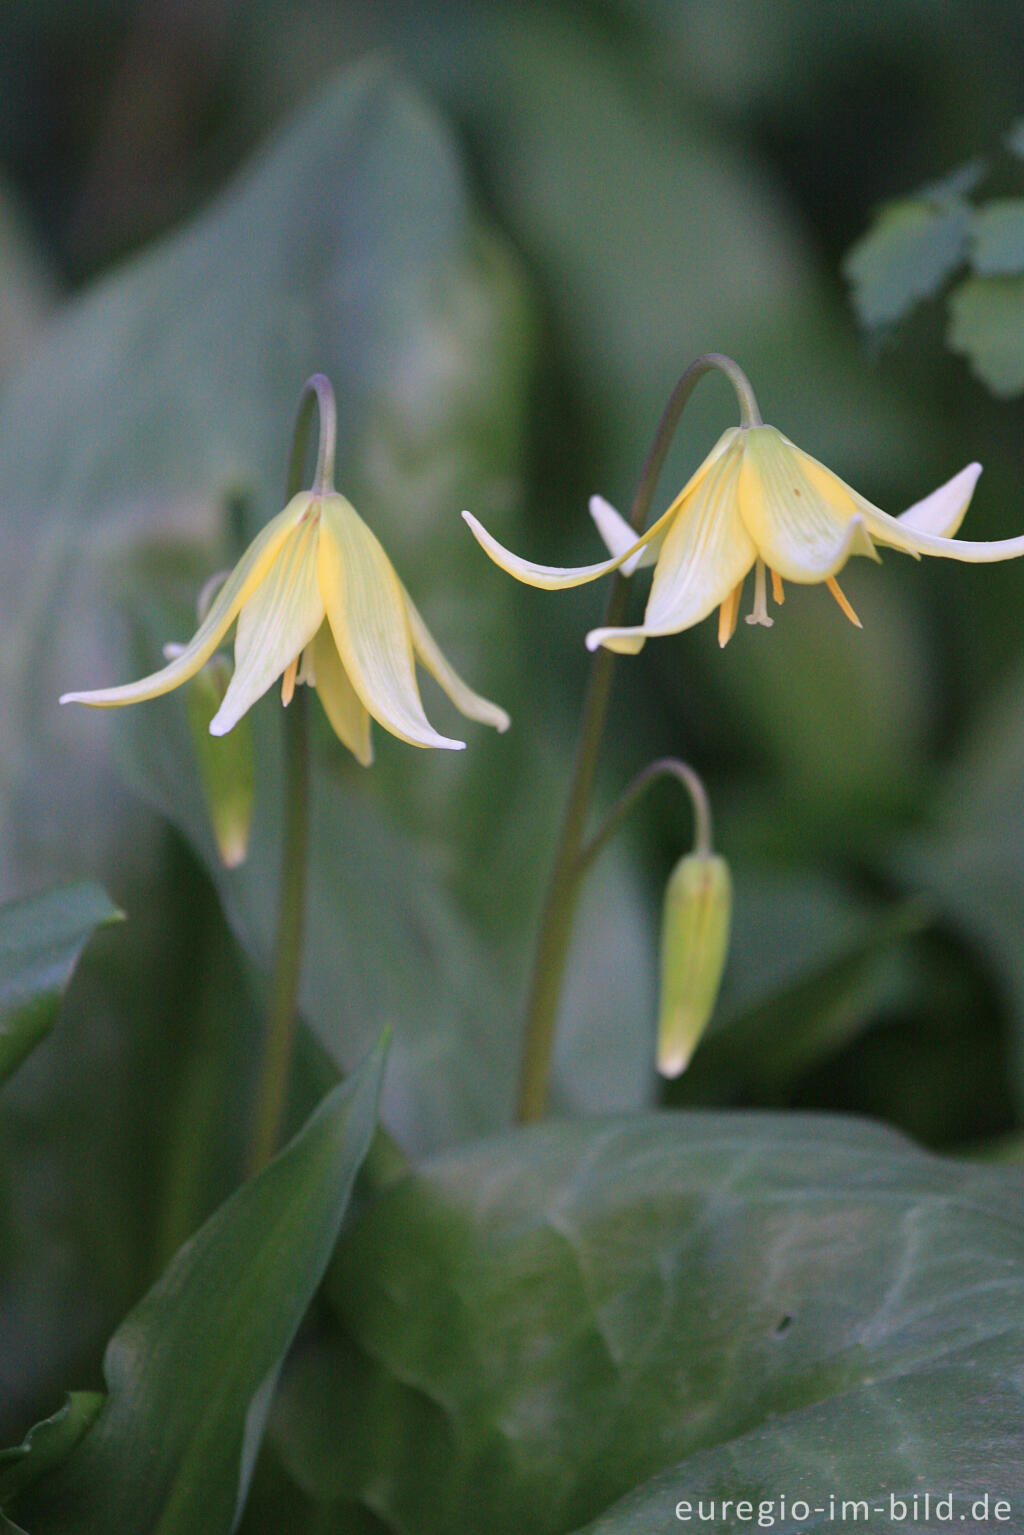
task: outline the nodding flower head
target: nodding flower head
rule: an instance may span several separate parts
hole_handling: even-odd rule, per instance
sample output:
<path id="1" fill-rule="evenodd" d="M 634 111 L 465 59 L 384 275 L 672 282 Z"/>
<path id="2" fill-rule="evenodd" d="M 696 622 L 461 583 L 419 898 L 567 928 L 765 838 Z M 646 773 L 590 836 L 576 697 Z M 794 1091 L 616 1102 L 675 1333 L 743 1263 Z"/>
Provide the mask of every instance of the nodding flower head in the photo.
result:
<path id="1" fill-rule="evenodd" d="M 462 513 L 481 545 L 498 565 L 525 583 L 548 589 L 576 586 L 620 568 L 625 575 L 646 564 L 655 567 L 643 622 L 633 627 L 597 628 L 587 635 L 587 646 L 636 654 L 650 637 L 675 633 L 698 623 L 719 608 L 719 643 L 724 646 L 735 632 L 743 583 L 752 569 L 755 575 L 753 608 L 746 621 L 768 626 L 768 576 L 776 604 L 783 602 L 784 582 L 825 583 L 848 618 L 859 627 L 859 621 L 837 583 L 837 574 L 853 554 L 879 560 L 878 548 L 894 548 L 918 557 L 925 554 L 977 563 L 1001 561 L 1024 554 L 1024 536 L 990 543 L 955 539 L 981 469 L 975 462 L 897 518 L 882 512 L 774 428 L 757 423 L 727 430 L 664 514 L 639 536 L 607 502 L 595 496 L 590 510 L 612 558 L 579 568 L 546 567 L 524 560 L 502 547 L 468 512 Z"/>
<path id="2" fill-rule="evenodd" d="M 105 708 L 136 703 L 170 691 L 197 674 L 237 620 L 234 672 L 209 731 L 223 736 L 280 677 L 282 702 L 288 705 L 297 684 L 314 685 L 336 734 L 364 766 L 372 761 L 371 717 L 397 737 L 416 746 L 461 749 L 466 743 L 438 734 L 425 715 L 416 680 L 415 661 L 422 663 L 465 716 L 505 731 L 510 721 L 502 709 L 471 691 L 445 659 L 376 537 L 344 497 L 329 489 L 302 492 L 265 526 L 224 582 L 190 643 L 174 651 L 168 666 L 138 682 L 102 690 L 65 694 L 60 700 Z"/>

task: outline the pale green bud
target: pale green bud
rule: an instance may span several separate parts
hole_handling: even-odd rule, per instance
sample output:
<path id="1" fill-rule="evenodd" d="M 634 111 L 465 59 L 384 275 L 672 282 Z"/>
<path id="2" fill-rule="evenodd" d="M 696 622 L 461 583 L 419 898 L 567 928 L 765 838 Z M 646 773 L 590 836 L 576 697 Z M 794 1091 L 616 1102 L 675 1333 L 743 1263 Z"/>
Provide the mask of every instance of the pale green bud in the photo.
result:
<path id="1" fill-rule="evenodd" d="M 667 885 L 663 910 L 657 1064 L 660 1074 L 675 1078 L 684 1071 L 707 1025 L 715 1006 L 728 947 L 731 911 L 731 881 L 727 862 L 716 854 L 689 853 L 676 864 Z"/>
<path id="2" fill-rule="evenodd" d="M 226 867 L 233 868 L 244 862 L 247 853 L 254 798 L 254 774 L 252 737 L 248 719 L 242 719 L 229 734 L 218 737 L 210 735 L 210 724 L 222 704 L 231 676 L 231 666 L 226 657 L 219 654 L 211 658 L 192 678 L 186 689 L 186 714 L 203 791 L 220 857 Z"/>

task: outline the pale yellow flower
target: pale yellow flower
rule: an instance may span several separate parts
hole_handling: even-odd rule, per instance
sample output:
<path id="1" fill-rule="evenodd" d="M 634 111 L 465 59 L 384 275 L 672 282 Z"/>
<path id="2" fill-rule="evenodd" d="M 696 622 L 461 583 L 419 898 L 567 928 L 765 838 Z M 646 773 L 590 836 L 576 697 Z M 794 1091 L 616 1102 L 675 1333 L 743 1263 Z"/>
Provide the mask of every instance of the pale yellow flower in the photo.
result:
<path id="1" fill-rule="evenodd" d="M 747 622 L 769 625 L 766 576 L 771 575 L 775 602 L 783 601 L 783 581 L 826 584 L 852 623 L 860 624 L 834 578 L 851 555 L 862 555 L 878 560 L 877 547 L 892 547 L 917 557 L 925 554 L 971 562 L 995 562 L 1024 555 L 1024 536 L 995 542 L 971 542 L 955 539 L 981 469 L 974 463 L 898 518 L 881 511 L 773 428 L 761 424 L 727 430 L 665 513 L 639 537 L 608 503 L 593 497 L 590 511 L 613 558 L 575 569 L 542 566 L 519 558 L 496 542 L 467 511 L 463 514 L 481 545 L 498 565 L 527 584 L 550 589 L 575 586 L 620 568 L 627 574 L 642 565 L 656 565 L 642 625 L 594 629 L 587 637 L 587 646 L 636 654 L 650 636 L 671 634 L 695 625 L 719 607 L 719 641 L 724 646 L 735 631 L 743 581 L 755 569 L 754 607 Z"/>
<path id="2" fill-rule="evenodd" d="M 375 536 L 344 497 L 332 492 L 304 491 L 266 525 L 222 585 L 193 638 L 161 670 L 137 682 L 103 690 L 65 694 L 60 700 L 104 707 L 131 704 L 162 695 L 193 677 L 218 647 L 237 618 L 234 673 L 209 731 L 223 736 L 281 676 L 283 704 L 289 704 L 296 684 L 314 685 L 337 736 L 364 766 L 372 760 L 371 717 L 399 738 L 416 746 L 461 749 L 466 743 L 439 735 L 426 718 L 416 681 L 415 659 L 427 669 L 463 715 L 505 731 L 510 721 L 502 709 L 473 692 L 447 663 Z"/>

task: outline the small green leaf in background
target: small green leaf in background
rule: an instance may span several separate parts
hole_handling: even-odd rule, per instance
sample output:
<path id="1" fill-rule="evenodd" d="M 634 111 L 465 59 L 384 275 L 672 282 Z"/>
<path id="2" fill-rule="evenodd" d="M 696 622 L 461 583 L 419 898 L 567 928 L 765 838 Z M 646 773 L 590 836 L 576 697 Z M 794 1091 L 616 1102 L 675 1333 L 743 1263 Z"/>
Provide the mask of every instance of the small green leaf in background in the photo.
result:
<path id="1" fill-rule="evenodd" d="M 327 1264 L 359 1169 L 374 1131 L 384 1060 L 381 1043 L 353 1077 L 333 1090 L 290 1144 L 254 1179 L 237 1191 L 178 1253 L 160 1280 L 123 1323 L 109 1344 L 103 1363 L 109 1398 L 94 1428 L 58 1470 L 28 1491 L 13 1512 L 36 1535 L 156 1535 L 228 1535 L 241 1508 L 277 1371 Z"/>
<path id="2" fill-rule="evenodd" d="M 0 1505 L 5 1504 L 51 1469 L 61 1464 L 79 1441 L 93 1425 L 105 1399 L 100 1392 L 71 1392 L 58 1412 L 30 1429 L 21 1445 L 0 1451 Z"/>
<path id="3" fill-rule="evenodd" d="M 1024 272 L 1024 199 L 1020 198 L 993 199 L 975 211 L 972 225 L 970 262 L 974 271 L 980 275 L 1014 276 Z"/>
<path id="4" fill-rule="evenodd" d="M 565 1535 L 606 1514 L 605 1528 L 655 1535 L 677 1529 L 674 1504 L 698 1486 L 705 1497 L 884 1497 L 931 1486 L 958 1496 L 1018 1497 L 1024 1488 L 1021 1356 L 1024 1334 L 1024 1178 L 1021 1171 L 937 1159 L 869 1122 L 823 1115 L 691 1113 L 548 1124 L 450 1152 L 389 1187 L 364 1212 L 339 1247 L 323 1290 L 332 1310 L 287 1367 L 271 1431 L 273 1455 L 334 1533 L 382 1527 L 397 1535 Z M 644 1521 L 608 1512 L 631 1496 L 645 1500 Z M 254 1504 L 243 1527 L 256 1533 L 272 1527 Z"/>
<path id="5" fill-rule="evenodd" d="M 970 211 L 962 204 L 945 205 L 914 198 L 893 203 L 883 209 L 866 235 L 851 248 L 843 264 L 843 272 L 853 286 L 853 302 L 862 324 L 872 328 L 901 321 L 918 302 L 934 295 L 967 254 Z"/>
<path id="6" fill-rule="evenodd" d="M 970 276 L 952 292 L 949 299 L 950 321 L 947 339 L 950 349 L 967 356 L 973 372 L 998 396 L 1009 397 L 1024 390 L 1024 275 L 1005 277 Z"/>
<path id="7" fill-rule="evenodd" d="M 84 946 L 97 927 L 122 917 L 100 886 L 88 880 L 7 904 L 0 909 L 0 1083 L 7 1079 L 53 1026 L 62 996 Z"/>

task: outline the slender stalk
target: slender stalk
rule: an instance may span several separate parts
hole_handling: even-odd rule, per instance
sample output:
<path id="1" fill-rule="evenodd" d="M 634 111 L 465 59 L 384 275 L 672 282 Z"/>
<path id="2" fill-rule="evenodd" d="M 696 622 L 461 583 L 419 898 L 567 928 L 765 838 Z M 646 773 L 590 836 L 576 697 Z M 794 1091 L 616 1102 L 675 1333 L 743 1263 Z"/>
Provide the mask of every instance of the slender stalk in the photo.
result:
<path id="1" fill-rule="evenodd" d="M 277 1147 L 284 1118 L 297 1019 L 297 1001 L 303 945 L 308 834 L 309 765 L 307 712 L 304 688 L 297 688 L 285 713 L 284 832 L 273 967 L 260 1076 L 257 1088 L 248 1170 L 253 1174 L 266 1164 Z M 319 417 L 318 453 L 312 489 L 314 494 L 325 494 L 333 485 L 336 432 L 336 409 L 332 386 L 326 377 L 317 373 L 308 380 L 300 397 L 289 458 L 286 494 L 288 500 L 300 492 L 304 479 L 303 473 L 314 406 Z"/>
<path id="2" fill-rule="evenodd" d="M 606 818 L 599 830 L 579 852 L 576 865 L 577 872 L 581 875 L 590 867 L 634 806 L 654 782 L 666 776 L 676 777 L 688 791 L 694 813 L 694 853 L 702 858 L 710 857 L 712 850 L 712 827 L 710 805 L 704 785 L 695 771 L 687 764 L 675 758 L 662 758 L 649 764 L 635 776 Z"/>
<path id="3" fill-rule="evenodd" d="M 250 1174 L 259 1170 L 275 1152 L 284 1117 L 297 1018 L 296 1007 L 303 945 L 308 821 L 308 775 L 307 713 L 304 689 L 297 689 L 285 716 L 285 825 L 274 961 L 265 1032 L 263 1060 L 257 1098 L 249 1166 Z"/>
<path id="4" fill-rule="evenodd" d="M 615 655 L 600 648 L 591 663 L 570 785 L 551 875 L 544 900 L 527 1007 L 518 1107 L 519 1122 L 533 1122 L 544 1114 L 556 1021 L 580 880 L 585 866 L 580 856 L 613 679 Z M 736 392 L 743 427 L 757 426 L 762 422 L 750 383 L 738 365 L 723 354 L 709 353 L 697 358 L 680 377 L 671 394 L 642 465 L 630 509 L 629 522 L 638 535 L 645 526 L 656 486 L 679 419 L 698 381 L 711 370 L 724 372 Z M 627 578 L 615 573 L 601 627 L 619 627 L 624 615 L 628 591 Z"/>
<path id="5" fill-rule="evenodd" d="M 319 418 L 319 434 L 317 459 L 312 486 L 313 495 L 321 495 L 333 489 L 336 445 L 336 405 L 332 384 L 323 374 L 314 374 L 305 384 L 300 398 L 292 439 L 287 478 L 287 499 L 299 493 L 304 482 L 303 469 L 307 451 L 309 431 L 315 405 Z"/>

